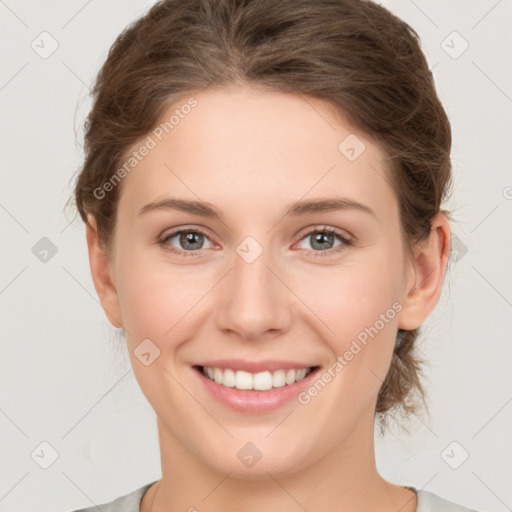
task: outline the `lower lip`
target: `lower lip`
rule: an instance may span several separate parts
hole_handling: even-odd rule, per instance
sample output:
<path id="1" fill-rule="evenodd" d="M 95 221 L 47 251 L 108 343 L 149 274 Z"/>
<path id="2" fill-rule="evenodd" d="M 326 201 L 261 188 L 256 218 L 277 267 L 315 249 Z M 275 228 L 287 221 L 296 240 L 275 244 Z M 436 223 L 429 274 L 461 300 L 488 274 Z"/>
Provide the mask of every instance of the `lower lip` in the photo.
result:
<path id="1" fill-rule="evenodd" d="M 199 368 L 195 367 L 194 371 L 200 378 L 206 388 L 217 400 L 235 410 L 240 412 L 253 413 L 265 413 L 277 409 L 298 396 L 305 388 L 309 386 L 311 380 L 317 373 L 320 368 L 315 368 L 302 380 L 293 384 L 271 389 L 266 391 L 242 390 L 232 387 L 228 387 L 218 384 L 205 376 Z"/>

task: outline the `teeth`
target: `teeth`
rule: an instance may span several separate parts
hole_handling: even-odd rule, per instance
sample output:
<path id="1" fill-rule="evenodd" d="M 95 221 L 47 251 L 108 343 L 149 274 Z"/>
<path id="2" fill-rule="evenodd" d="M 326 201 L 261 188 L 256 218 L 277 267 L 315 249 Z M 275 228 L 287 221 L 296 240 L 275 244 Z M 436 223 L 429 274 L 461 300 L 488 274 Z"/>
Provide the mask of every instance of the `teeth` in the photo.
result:
<path id="1" fill-rule="evenodd" d="M 278 370 L 273 373 L 272 378 L 272 386 L 275 387 L 281 387 L 285 385 L 286 384 L 285 371 L 286 370 Z"/>
<path id="2" fill-rule="evenodd" d="M 253 374 L 243 371 L 237 371 L 235 375 L 235 388 L 242 390 L 248 390 L 253 389 Z M 223 382 L 218 383 L 223 385 Z"/>
<path id="3" fill-rule="evenodd" d="M 299 370 L 289 369 L 288 370 L 282 369 L 273 372 L 265 371 L 253 374 L 245 371 L 235 371 L 231 369 L 226 369 L 203 367 L 202 372 L 205 376 L 219 384 L 228 387 L 235 387 L 240 390 L 253 390 L 264 391 L 273 388 L 281 387 L 285 385 L 290 385 L 303 379 L 311 372 L 310 368 L 304 368 Z"/>
<path id="4" fill-rule="evenodd" d="M 223 372 L 222 377 L 222 384 L 227 387 L 235 387 L 236 383 L 236 375 L 234 371 L 230 369 L 227 369 Z"/>

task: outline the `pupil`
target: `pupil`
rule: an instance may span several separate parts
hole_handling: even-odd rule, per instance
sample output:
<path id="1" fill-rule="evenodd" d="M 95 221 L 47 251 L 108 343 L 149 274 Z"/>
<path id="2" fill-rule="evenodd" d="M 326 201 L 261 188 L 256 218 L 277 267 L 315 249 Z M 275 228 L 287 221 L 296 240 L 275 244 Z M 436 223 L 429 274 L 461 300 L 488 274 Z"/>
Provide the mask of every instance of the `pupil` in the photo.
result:
<path id="1" fill-rule="evenodd" d="M 192 233 L 183 233 L 180 238 L 180 242 L 184 248 L 197 249 L 201 247 L 202 243 L 202 234 L 198 233 Z"/>
<path id="2" fill-rule="evenodd" d="M 313 248 L 317 249 L 322 250 L 328 249 L 329 247 L 322 246 L 322 244 L 332 244 L 334 236 L 333 234 L 324 232 L 320 232 L 322 233 L 317 233 L 313 235 L 313 243 L 311 244 Z"/>

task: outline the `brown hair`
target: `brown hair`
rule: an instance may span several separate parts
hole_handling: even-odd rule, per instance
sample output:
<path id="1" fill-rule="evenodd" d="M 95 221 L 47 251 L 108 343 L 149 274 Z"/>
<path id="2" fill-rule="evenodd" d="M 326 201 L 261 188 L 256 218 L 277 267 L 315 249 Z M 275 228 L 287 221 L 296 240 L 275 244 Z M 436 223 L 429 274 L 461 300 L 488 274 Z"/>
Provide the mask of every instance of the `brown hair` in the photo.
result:
<path id="1" fill-rule="evenodd" d="M 355 127 L 378 143 L 387 154 L 390 179 L 399 203 L 402 234 L 408 250 L 430 234 L 432 219 L 440 210 L 450 185 L 451 131 L 449 121 L 436 92 L 432 75 L 420 47 L 418 35 L 411 27 L 384 8 L 368 0 L 165 0 L 158 3 L 121 33 L 113 45 L 92 89 L 94 103 L 85 125 L 85 161 L 77 180 L 75 192 L 76 207 L 85 223 L 89 213 L 96 218 L 100 238 L 107 251 L 111 248 L 116 222 L 116 209 L 122 182 L 99 200 L 94 192 L 112 177 L 130 148 L 153 129 L 166 108 L 179 98 L 209 87 L 228 87 L 245 83 L 278 91 L 308 95 L 328 101 Z M 421 365 L 413 350 L 419 330 L 399 331 L 391 366 L 379 393 L 376 410 L 382 421 L 391 410 L 410 413 L 415 411 L 417 395 L 425 401 L 420 379 Z"/>

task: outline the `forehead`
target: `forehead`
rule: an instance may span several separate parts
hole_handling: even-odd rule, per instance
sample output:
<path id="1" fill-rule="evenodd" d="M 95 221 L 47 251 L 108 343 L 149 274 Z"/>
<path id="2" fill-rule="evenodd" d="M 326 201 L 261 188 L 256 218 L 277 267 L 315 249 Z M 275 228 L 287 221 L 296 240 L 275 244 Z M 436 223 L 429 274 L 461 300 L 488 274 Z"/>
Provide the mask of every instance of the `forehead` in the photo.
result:
<path id="1" fill-rule="evenodd" d="M 162 198 L 169 194 L 194 199 L 199 198 L 219 205 L 229 199 L 230 203 L 249 208 L 261 208 L 262 204 L 270 206 L 279 198 L 286 202 L 306 196 L 340 195 L 353 197 L 373 203 L 377 207 L 395 199 L 386 174 L 384 152 L 364 134 L 350 126 L 332 105 L 322 100 L 308 96 L 244 87 L 228 91 L 216 89 L 208 90 L 180 99 L 168 108 L 153 131 L 132 149 L 136 150 L 145 143 L 152 148 L 136 164 L 124 180 L 121 202 L 133 211 L 148 201 Z"/>

